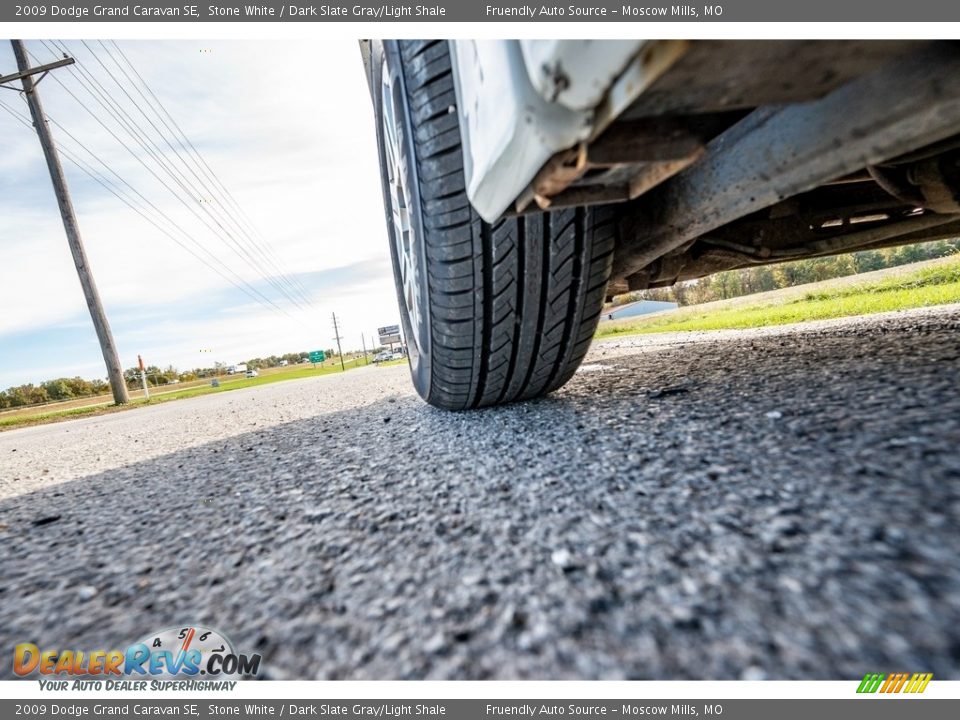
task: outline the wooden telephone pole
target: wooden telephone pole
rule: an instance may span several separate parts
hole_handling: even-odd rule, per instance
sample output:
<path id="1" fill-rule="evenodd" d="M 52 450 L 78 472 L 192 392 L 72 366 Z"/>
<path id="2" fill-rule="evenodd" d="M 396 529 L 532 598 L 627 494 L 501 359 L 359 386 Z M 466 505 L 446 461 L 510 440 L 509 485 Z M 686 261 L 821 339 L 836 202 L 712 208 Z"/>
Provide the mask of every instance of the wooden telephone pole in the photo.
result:
<path id="1" fill-rule="evenodd" d="M 54 141 L 51 135 L 33 77 L 37 74 L 69 63 L 64 61 L 32 69 L 22 40 L 11 40 L 19 72 L 0 80 L 20 79 L 49 170 L 67 238 L 87 304 L 100 344 L 106 366 L 114 400 L 118 404 L 129 403 L 129 396 L 115 344 L 89 265 L 82 242 L 72 203 Z"/>
<path id="2" fill-rule="evenodd" d="M 345 366 L 342 353 L 340 340 L 341 340 L 340 332 L 339 331 L 337 318 L 335 312 L 332 314 L 333 326 L 335 333 L 335 339 L 337 343 L 337 347 L 341 362 L 342 371 L 346 372 L 345 371 Z"/>

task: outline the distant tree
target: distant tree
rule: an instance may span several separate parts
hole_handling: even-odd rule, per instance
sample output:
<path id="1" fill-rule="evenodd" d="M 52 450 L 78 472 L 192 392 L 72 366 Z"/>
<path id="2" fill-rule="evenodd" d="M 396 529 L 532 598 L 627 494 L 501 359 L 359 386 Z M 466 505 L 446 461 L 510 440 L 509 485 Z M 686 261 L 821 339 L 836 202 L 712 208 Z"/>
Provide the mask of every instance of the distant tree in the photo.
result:
<path id="1" fill-rule="evenodd" d="M 895 260 L 895 265 L 901 265 L 919 261 L 927 258 L 921 245 L 909 245 L 894 249 L 892 255 Z"/>
<path id="2" fill-rule="evenodd" d="M 29 389 L 26 393 L 27 404 L 38 404 L 46 402 L 51 399 L 43 386 L 34 386 L 30 385 Z"/>
<path id="3" fill-rule="evenodd" d="M 674 302 L 674 295 L 673 288 L 653 288 L 642 291 L 640 294 L 639 300 L 646 300 L 662 302 Z"/>
<path id="4" fill-rule="evenodd" d="M 28 404 L 28 391 L 34 387 L 31 385 L 23 385 L 25 386 L 12 387 L 7 390 L 7 394 L 10 403 L 9 407 L 20 407 Z"/>
<path id="5" fill-rule="evenodd" d="M 90 382 L 78 376 L 64 380 L 70 389 L 73 397 L 87 397 L 93 394 L 93 387 Z"/>
<path id="6" fill-rule="evenodd" d="M 163 372 L 157 365 L 147 365 L 145 371 L 147 378 L 148 384 L 154 386 L 162 385 L 166 384 Z"/>
<path id="7" fill-rule="evenodd" d="M 806 261 L 797 261 L 776 265 L 773 269 L 774 277 L 778 288 L 788 287 L 809 282 L 810 280 L 809 264 L 802 264 Z"/>
<path id="8" fill-rule="evenodd" d="M 886 267 L 886 262 L 882 253 L 877 250 L 869 250 L 865 251 L 857 252 L 852 255 L 855 268 L 857 273 L 874 271 Z"/>
<path id="9" fill-rule="evenodd" d="M 718 273 L 710 278 L 710 282 L 717 291 L 721 300 L 737 296 L 741 294 L 741 280 L 737 271 L 726 271 Z"/>
<path id="10" fill-rule="evenodd" d="M 679 282 L 671 288 L 674 303 L 675 302 L 681 306 L 688 304 L 689 300 L 688 297 L 690 282 Z"/>
<path id="11" fill-rule="evenodd" d="M 65 400 L 74 397 L 74 393 L 66 380 L 61 378 L 61 379 L 47 381 L 42 383 L 41 387 L 49 399 L 54 400 Z"/>

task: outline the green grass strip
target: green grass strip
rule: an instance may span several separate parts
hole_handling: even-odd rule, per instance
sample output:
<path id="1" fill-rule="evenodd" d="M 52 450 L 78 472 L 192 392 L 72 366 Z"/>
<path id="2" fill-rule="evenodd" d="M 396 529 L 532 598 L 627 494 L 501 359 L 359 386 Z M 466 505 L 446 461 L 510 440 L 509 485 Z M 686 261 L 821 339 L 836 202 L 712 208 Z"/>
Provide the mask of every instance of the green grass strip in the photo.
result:
<path id="1" fill-rule="evenodd" d="M 716 307 L 699 311 L 693 306 L 651 317 L 600 326 L 596 338 L 626 335 L 670 332 L 752 328 L 853 316 L 960 302 L 960 259 L 949 263 L 882 280 L 849 285 L 827 290 L 815 290 L 799 296 L 790 293 L 786 299 L 776 296 L 763 302 L 743 304 L 739 307 Z M 787 294 L 792 289 L 788 288 L 781 292 Z"/>

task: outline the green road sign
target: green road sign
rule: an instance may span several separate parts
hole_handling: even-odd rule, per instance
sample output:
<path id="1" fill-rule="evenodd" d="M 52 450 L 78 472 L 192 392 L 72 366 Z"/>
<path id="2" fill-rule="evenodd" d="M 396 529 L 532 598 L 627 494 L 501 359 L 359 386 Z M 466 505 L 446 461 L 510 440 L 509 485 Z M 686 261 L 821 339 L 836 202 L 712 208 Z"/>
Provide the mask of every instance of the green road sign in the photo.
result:
<path id="1" fill-rule="evenodd" d="M 323 362 L 325 359 L 325 353 L 322 351 L 311 351 L 309 354 L 309 360 L 313 363 Z"/>

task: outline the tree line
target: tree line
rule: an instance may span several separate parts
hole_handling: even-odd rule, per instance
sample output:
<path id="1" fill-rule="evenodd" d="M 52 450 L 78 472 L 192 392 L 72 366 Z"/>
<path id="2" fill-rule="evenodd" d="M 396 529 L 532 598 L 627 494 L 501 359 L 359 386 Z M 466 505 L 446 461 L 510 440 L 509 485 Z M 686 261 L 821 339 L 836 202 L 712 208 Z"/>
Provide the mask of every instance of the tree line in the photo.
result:
<path id="1" fill-rule="evenodd" d="M 623 294 L 614 298 L 613 305 L 620 305 L 644 299 L 675 302 L 682 306 L 693 305 L 867 272 L 960 253 L 960 239 L 949 239 L 885 249 L 863 251 L 829 257 L 807 259 L 774 265 L 757 266 L 722 272 L 703 278 L 680 283 L 668 288 L 657 288 Z"/>
<path id="2" fill-rule="evenodd" d="M 109 392 L 109 384 L 104 380 L 97 379 L 88 381 L 79 377 L 73 378 L 60 378 L 43 382 L 38 385 L 30 383 L 9 388 L 0 392 L 0 409 L 12 408 L 80 397 L 94 396 Z"/>
<path id="3" fill-rule="evenodd" d="M 109 383 L 102 379 L 88 380 L 78 377 L 49 380 L 36 385 L 31 383 L 10 387 L 0 392 L 0 410 L 102 395 L 109 392 Z M 164 369 L 154 365 L 145 366 L 145 372 L 149 388 L 218 376 L 226 374 L 228 365 L 222 362 L 216 362 L 213 367 L 200 367 L 180 372 L 173 364 Z M 296 364 L 309 361 L 308 351 L 269 356 L 264 358 L 256 357 L 246 361 L 247 368 L 259 369 L 280 366 L 285 360 L 287 364 Z M 131 390 L 140 389 L 142 384 L 139 367 L 134 366 L 124 370 L 124 379 Z M 328 358 L 335 354 L 331 348 L 324 352 Z"/>

